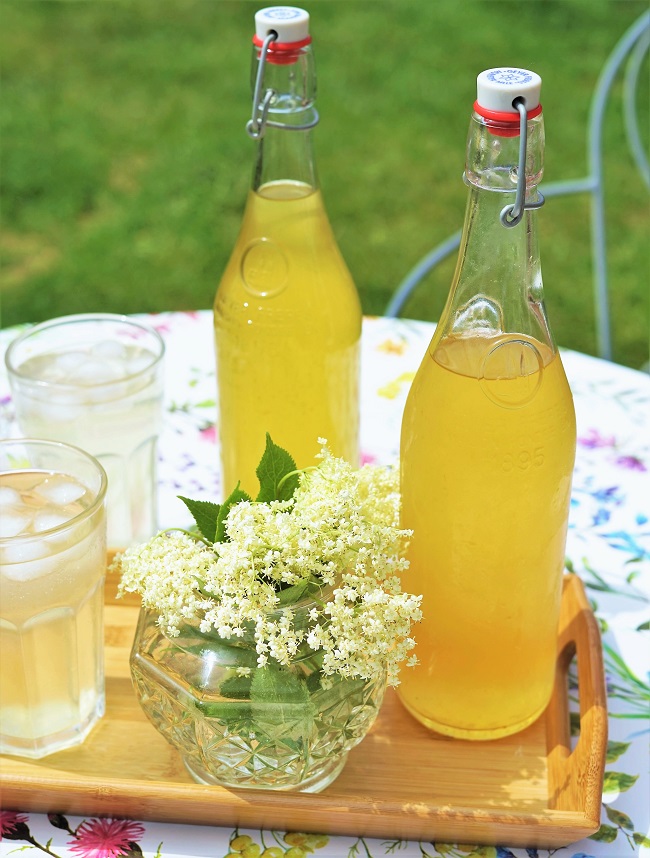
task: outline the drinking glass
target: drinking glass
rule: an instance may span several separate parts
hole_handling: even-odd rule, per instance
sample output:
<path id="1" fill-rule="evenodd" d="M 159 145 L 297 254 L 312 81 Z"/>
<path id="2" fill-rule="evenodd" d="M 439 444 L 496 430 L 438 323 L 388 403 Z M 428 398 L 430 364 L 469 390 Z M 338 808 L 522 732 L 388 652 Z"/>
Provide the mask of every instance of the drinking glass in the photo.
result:
<path id="1" fill-rule="evenodd" d="M 57 318 L 32 327 L 11 343 L 5 356 L 19 428 L 25 436 L 57 440 L 83 448 L 100 461 L 108 476 L 107 511 L 108 544 L 115 549 L 148 540 L 157 530 L 157 440 L 162 420 L 162 363 L 164 344 L 159 334 L 146 324 L 123 316 L 108 314 L 84 314 Z"/>
<path id="2" fill-rule="evenodd" d="M 104 470 L 95 459 L 82 450 L 57 442 L 18 439 L 0 441 L 0 751 L 36 759 L 82 742 L 105 709 L 103 653 L 103 583 L 106 566 L 106 528 L 104 502 L 107 482 Z"/>

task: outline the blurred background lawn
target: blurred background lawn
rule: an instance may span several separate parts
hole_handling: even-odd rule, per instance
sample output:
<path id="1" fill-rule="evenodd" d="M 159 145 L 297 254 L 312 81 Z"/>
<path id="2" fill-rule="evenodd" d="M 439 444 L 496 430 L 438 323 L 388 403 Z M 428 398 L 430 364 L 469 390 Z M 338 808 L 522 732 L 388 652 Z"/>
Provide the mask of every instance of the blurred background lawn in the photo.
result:
<path id="1" fill-rule="evenodd" d="M 2 97 L 2 325 L 92 311 L 132 312 L 211 307 L 215 289 L 235 239 L 249 182 L 255 145 L 243 131 L 250 114 L 249 66 L 254 12 L 265 4 L 236 0 L 3 0 L 1 9 Z M 421 256 L 461 226 L 467 192 L 461 180 L 466 132 L 479 70 L 504 63 L 532 68 L 542 75 L 547 137 L 546 180 L 577 178 L 586 174 L 586 131 L 589 102 L 602 66 L 618 38 L 648 5 L 639 0 L 309 0 L 319 82 L 321 122 L 314 135 L 319 172 L 330 219 L 359 289 L 365 314 L 382 314 L 395 287 Z M 609 268 L 615 361 L 637 367 L 648 361 L 648 197 L 626 148 L 618 82 L 607 116 L 605 138 Z M 539 215 L 545 289 L 551 323 L 560 344 L 591 353 L 596 352 L 587 197 L 551 199 Z M 440 313 L 453 271 L 453 256 L 425 280 L 403 315 L 434 320 Z M 648 141 L 648 59 L 639 94 L 645 145 Z"/>

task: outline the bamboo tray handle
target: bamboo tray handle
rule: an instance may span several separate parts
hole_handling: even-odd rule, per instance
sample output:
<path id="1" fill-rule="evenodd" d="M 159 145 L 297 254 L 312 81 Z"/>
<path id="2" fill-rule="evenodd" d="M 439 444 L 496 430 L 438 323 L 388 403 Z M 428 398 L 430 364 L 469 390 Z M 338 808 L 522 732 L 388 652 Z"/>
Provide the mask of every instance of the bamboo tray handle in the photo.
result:
<path id="1" fill-rule="evenodd" d="M 595 829 L 599 827 L 602 784 L 607 737 L 607 712 L 602 650 L 599 627 L 588 602 L 583 583 L 577 575 L 565 575 L 563 600 L 558 640 L 558 655 L 551 716 L 548 720 L 548 760 L 549 806 L 554 809 L 565 810 L 582 806 L 586 817 L 592 821 Z M 570 663 L 577 654 L 580 718 L 580 733 L 575 749 L 571 749 L 568 689 L 568 672 Z"/>

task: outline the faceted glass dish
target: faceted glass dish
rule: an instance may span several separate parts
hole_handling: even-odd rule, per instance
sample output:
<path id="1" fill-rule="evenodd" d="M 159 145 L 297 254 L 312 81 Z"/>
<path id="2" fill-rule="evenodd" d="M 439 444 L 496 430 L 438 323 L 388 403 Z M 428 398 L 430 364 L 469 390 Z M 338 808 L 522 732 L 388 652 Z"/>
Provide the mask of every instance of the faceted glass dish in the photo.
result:
<path id="1" fill-rule="evenodd" d="M 152 724 L 181 754 L 188 771 L 197 782 L 232 787 L 319 792 L 333 782 L 345 765 L 348 752 L 363 739 L 375 720 L 385 693 L 385 676 L 375 681 L 324 676 L 321 669 L 322 654 L 306 649 L 287 668 L 271 662 L 265 667 L 258 667 L 253 635 L 223 641 L 216 633 L 202 634 L 195 623 L 186 625 L 178 638 L 167 637 L 158 626 L 155 613 L 141 610 L 131 656 L 131 672 L 138 701 Z"/>

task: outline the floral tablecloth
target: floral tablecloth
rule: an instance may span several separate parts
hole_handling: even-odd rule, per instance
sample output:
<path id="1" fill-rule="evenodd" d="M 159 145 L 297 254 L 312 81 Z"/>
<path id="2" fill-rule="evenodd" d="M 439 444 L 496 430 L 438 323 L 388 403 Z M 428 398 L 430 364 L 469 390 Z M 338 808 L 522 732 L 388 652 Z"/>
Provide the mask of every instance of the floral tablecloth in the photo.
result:
<path id="1" fill-rule="evenodd" d="M 600 831 L 587 840 L 556 850 L 450 844 L 307 835 L 299 832 L 253 831 L 128 820 L 67 817 L 0 810 L 0 855 L 48 855 L 60 858 L 116 858 L 123 855 L 153 858 L 303 858 L 311 853 L 323 858 L 378 858 L 389 854 L 407 858 L 479 858 L 569 858 L 650 856 L 650 646 L 650 390 L 649 375 L 567 350 L 562 355 L 575 400 L 579 436 L 567 549 L 568 563 L 584 582 L 602 628 L 608 690 L 609 738 Z M 210 312 L 202 311 L 145 316 L 166 341 L 166 420 L 160 443 L 159 489 L 161 526 L 188 526 L 188 514 L 177 494 L 213 501 L 219 492 L 214 363 Z M 423 322 L 370 318 L 363 321 L 361 450 L 365 462 L 392 462 L 397 459 L 401 416 L 406 394 L 434 328 Z M 0 371 L 0 436 L 17 435 L 4 365 Z M 18 331 L 0 331 L 0 356 Z"/>

